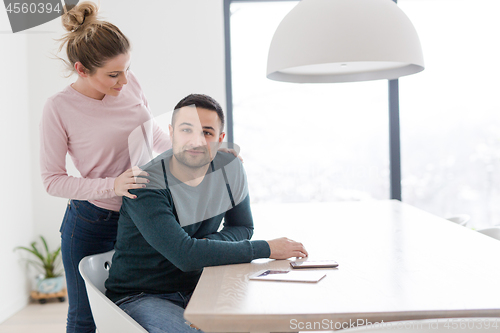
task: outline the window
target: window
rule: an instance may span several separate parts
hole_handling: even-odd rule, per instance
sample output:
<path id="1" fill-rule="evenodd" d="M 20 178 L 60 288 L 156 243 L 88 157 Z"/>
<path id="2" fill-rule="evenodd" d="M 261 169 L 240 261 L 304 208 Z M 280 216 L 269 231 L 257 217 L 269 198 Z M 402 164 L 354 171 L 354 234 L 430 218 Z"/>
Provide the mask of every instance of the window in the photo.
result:
<path id="1" fill-rule="evenodd" d="M 496 16 L 500 9 L 500 3 L 495 0 L 435 0 L 431 1 L 401 0 L 397 3 L 413 22 L 421 40 L 426 69 L 418 75 L 400 78 L 400 100 L 403 201 L 430 212 L 443 217 L 461 213 L 469 214 L 472 218 L 468 226 L 481 228 L 500 223 L 500 133 L 500 103 L 497 97 L 499 85 L 500 67 L 500 49 L 497 45 L 500 22 Z"/>
<path id="2" fill-rule="evenodd" d="M 274 32 L 285 15 L 296 5 L 295 1 L 269 2 L 231 2 L 231 46 L 233 107 L 235 143 L 241 146 L 250 185 L 252 202 L 285 202 L 384 199 L 389 199 L 389 177 L 387 81 L 332 84 L 297 84 L 271 81 L 266 78 L 267 53 Z M 421 39 L 426 67 L 423 72 L 400 79 L 400 104 L 403 201 L 442 217 L 465 213 L 473 217 L 469 225 L 478 229 L 500 223 L 500 170 L 500 101 L 495 98 L 498 88 L 500 49 L 496 45 L 500 22 L 495 16 L 500 10 L 500 2 L 493 0 L 399 0 L 398 4 L 413 22 Z"/>
<path id="3" fill-rule="evenodd" d="M 283 18 L 298 2 L 281 2 L 231 3 L 231 47 L 234 130 L 234 141 L 240 147 L 249 181 L 251 202 L 294 202 L 374 199 L 387 199 L 389 195 L 388 119 L 387 82 L 383 81 L 337 84 L 296 84 L 272 81 L 266 78 L 267 53 L 274 32 Z"/>

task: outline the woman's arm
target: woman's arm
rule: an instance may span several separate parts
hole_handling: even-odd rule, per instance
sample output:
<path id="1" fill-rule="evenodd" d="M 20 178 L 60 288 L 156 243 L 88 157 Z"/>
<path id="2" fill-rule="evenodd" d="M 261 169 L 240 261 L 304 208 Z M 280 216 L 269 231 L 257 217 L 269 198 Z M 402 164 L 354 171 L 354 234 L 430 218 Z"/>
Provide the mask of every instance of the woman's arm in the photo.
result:
<path id="1" fill-rule="evenodd" d="M 147 174 L 141 172 L 138 168 L 135 170 L 129 169 L 117 177 L 111 177 L 91 179 L 80 177 L 69 176 L 66 169 L 66 155 L 68 151 L 68 135 L 63 122 L 51 100 L 48 100 L 45 106 L 40 124 L 40 164 L 42 180 L 46 191 L 51 195 L 59 197 L 81 200 L 90 200 L 105 199 L 125 195 L 132 198 L 133 197 L 128 191 L 129 189 L 140 188 L 146 180 L 138 176 Z"/>
<path id="2" fill-rule="evenodd" d="M 114 187 L 115 177 L 110 177 L 99 179 L 89 179 L 78 177 L 69 176 L 66 169 L 66 155 L 68 151 L 68 137 L 62 121 L 58 114 L 52 101 L 48 100 L 44 108 L 42 119 L 40 125 L 40 166 L 42 179 L 45 189 L 50 195 L 72 199 L 87 200 L 110 198 L 116 196 L 114 192 Z"/>

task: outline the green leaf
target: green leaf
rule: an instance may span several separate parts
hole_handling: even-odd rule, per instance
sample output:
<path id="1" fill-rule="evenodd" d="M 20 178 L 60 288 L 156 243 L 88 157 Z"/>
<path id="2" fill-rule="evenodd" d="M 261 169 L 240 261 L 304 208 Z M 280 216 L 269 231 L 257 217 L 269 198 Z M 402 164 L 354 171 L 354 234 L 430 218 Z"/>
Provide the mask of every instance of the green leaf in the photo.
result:
<path id="1" fill-rule="evenodd" d="M 40 269 L 44 272 L 47 278 L 61 276 L 63 272 L 55 272 L 56 268 L 59 264 L 59 262 L 56 262 L 59 257 L 61 251 L 61 247 L 59 245 L 58 249 L 53 252 L 50 252 L 48 245 L 46 241 L 43 236 L 40 236 L 45 250 L 45 255 L 38 250 L 36 242 L 31 242 L 31 248 L 20 246 L 13 249 L 16 250 L 23 250 L 28 252 L 34 255 L 38 260 L 26 260 L 31 264 L 35 266 L 35 268 Z"/>
<path id="2" fill-rule="evenodd" d="M 41 261 L 43 261 L 43 257 L 41 257 L 39 253 L 37 251 L 24 247 L 18 246 L 20 247 L 16 247 L 15 250 L 17 249 L 21 249 L 29 252 L 33 254 L 38 257 Z"/>
<path id="3" fill-rule="evenodd" d="M 43 263 L 45 259 L 43 256 L 39 251 L 36 246 L 36 242 L 32 242 L 31 245 L 31 246 L 33 250 L 33 252 L 32 253 L 36 255 Z"/>
<path id="4" fill-rule="evenodd" d="M 49 248 L 48 250 L 48 246 L 46 242 L 46 241 L 43 236 L 40 236 L 41 239 L 44 245 L 46 252 L 47 255 L 51 254 L 50 253 Z"/>
<path id="5" fill-rule="evenodd" d="M 33 265 L 43 272 L 45 272 L 45 269 L 43 265 L 36 261 L 32 260 L 27 260 L 28 262 L 29 263 Z"/>
<path id="6" fill-rule="evenodd" d="M 50 261 L 51 263 L 55 263 L 55 260 L 56 262 L 58 256 L 59 256 L 61 250 L 60 246 L 56 251 L 54 251 L 50 257 Z"/>

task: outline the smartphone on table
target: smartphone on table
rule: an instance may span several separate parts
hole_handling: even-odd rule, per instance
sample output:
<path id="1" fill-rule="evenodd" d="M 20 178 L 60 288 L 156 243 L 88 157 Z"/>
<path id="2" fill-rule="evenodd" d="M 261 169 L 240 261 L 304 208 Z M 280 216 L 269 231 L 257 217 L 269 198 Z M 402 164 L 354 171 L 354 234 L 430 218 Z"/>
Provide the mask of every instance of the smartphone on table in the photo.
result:
<path id="1" fill-rule="evenodd" d="M 318 260 L 316 261 L 294 261 L 290 262 L 291 267 L 295 269 L 317 268 L 333 268 L 338 267 L 338 263 L 336 261 L 332 260 Z"/>

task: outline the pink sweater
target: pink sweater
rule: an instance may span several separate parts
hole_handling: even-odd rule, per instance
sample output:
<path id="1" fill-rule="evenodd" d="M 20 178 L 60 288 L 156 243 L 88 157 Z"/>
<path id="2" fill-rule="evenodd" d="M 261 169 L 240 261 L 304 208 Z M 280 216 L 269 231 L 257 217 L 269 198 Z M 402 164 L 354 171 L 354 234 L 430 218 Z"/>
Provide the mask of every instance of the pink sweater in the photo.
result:
<path id="1" fill-rule="evenodd" d="M 147 101 L 138 82 L 133 73 L 129 71 L 128 82 L 117 97 L 107 95 L 101 100 L 92 99 L 78 92 L 70 86 L 48 99 L 45 105 L 40 126 L 41 143 L 40 148 L 40 164 L 43 183 L 49 195 L 80 200 L 87 200 L 99 207 L 116 211 L 120 210 L 121 200 L 114 192 L 114 182 L 116 177 L 134 165 L 141 165 L 148 161 L 143 158 L 152 154 L 142 154 L 142 159 L 137 157 L 140 153 L 135 150 L 149 146 L 156 152 L 160 153 L 171 148 L 169 136 L 156 124 L 150 112 Z M 68 176 L 65 161 L 68 152 L 74 163 L 82 177 Z M 149 145 L 145 143 L 142 129 L 145 129 Z M 131 132 L 135 133 L 135 143 L 129 146 L 129 140 L 134 137 Z"/>

